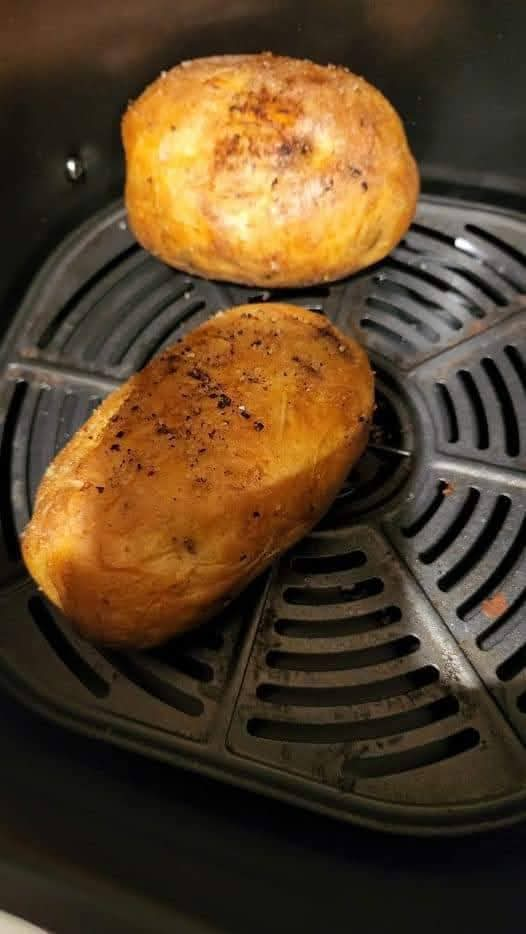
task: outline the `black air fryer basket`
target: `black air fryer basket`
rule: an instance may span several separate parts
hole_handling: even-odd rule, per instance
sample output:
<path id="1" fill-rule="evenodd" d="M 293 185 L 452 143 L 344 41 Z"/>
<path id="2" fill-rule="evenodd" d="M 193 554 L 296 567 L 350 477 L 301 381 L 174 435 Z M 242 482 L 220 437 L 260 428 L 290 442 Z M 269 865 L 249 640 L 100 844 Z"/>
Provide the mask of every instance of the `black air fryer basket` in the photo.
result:
<path id="1" fill-rule="evenodd" d="M 526 220 L 516 211 L 426 194 L 408 236 L 384 262 L 344 282 L 306 291 L 273 293 L 207 282 L 172 271 L 142 251 L 131 237 L 120 202 L 94 215 L 63 242 L 34 279 L 3 345 L 1 475 L 0 677 L 3 685 L 30 707 L 73 729 L 351 821 L 410 832 L 449 833 L 507 824 L 526 814 L 526 304 Z M 377 372 L 377 411 L 369 448 L 319 527 L 258 582 L 220 619 L 153 652 L 103 653 L 79 639 L 28 579 L 20 560 L 18 537 L 31 512 L 35 491 L 47 464 L 104 396 L 159 351 L 218 310 L 239 303 L 280 299 L 313 308 L 364 342 Z"/>

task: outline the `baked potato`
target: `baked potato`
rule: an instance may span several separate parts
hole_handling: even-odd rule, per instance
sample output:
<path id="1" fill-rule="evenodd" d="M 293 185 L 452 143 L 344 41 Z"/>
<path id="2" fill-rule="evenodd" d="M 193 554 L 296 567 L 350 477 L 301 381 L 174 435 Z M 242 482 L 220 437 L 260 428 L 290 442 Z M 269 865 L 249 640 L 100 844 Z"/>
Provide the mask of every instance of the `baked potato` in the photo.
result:
<path id="1" fill-rule="evenodd" d="M 315 524 L 330 505 L 346 475 L 366 444 L 373 405 L 373 376 L 365 353 L 355 342 L 337 331 L 324 317 L 298 307 L 276 304 L 253 304 L 218 314 L 150 363 L 106 399 L 49 466 L 38 491 L 35 510 L 21 543 L 29 572 L 52 602 L 62 609 L 82 635 L 98 643 L 131 647 L 149 647 L 209 618 Z"/>
<path id="2" fill-rule="evenodd" d="M 210 57 L 183 63 L 157 78 L 128 109 L 121 123 L 126 162 L 125 198 L 130 224 L 139 242 L 161 260 L 189 273 L 263 287 L 295 287 L 339 279 L 383 258 L 404 235 L 414 215 L 419 187 L 418 172 L 397 113 L 379 91 L 347 69 L 266 54 Z"/>

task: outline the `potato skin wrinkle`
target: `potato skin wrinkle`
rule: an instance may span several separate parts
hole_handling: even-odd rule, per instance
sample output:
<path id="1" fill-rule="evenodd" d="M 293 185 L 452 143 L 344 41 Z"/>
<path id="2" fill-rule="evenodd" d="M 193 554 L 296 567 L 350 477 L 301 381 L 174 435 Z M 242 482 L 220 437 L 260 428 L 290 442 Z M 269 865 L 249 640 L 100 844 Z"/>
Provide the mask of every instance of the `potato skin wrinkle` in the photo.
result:
<path id="1" fill-rule="evenodd" d="M 85 637 L 97 643 L 123 647 L 150 647 L 208 619 L 225 605 L 278 556 L 306 534 L 325 513 L 366 444 L 373 407 L 373 377 L 365 352 L 357 343 L 334 328 L 324 317 L 296 306 L 269 303 L 241 306 L 216 315 L 154 360 L 106 399 L 51 463 L 38 490 L 34 514 L 23 537 L 22 548 L 27 567 L 41 589 Z"/>
<path id="2" fill-rule="evenodd" d="M 176 268 L 205 277 L 267 287 L 295 287 L 339 279 L 383 258 L 404 236 L 414 215 L 420 180 L 399 115 L 379 91 L 347 69 L 263 53 L 256 55 L 217 56 L 182 63 L 155 80 L 128 109 L 121 124 L 126 163 L 125 197 L 130 224 L 139 242 L 154 255 Z"/>

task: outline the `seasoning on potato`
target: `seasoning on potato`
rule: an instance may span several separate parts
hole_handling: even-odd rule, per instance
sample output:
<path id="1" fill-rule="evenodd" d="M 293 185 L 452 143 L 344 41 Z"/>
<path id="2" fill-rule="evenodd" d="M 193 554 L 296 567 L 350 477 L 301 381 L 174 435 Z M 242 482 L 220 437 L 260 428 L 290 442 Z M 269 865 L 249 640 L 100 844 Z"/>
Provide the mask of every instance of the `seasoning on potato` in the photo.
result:
<path id="1" fill-rule="evenodd" d="M 131 227 L 142 246 L 167 263 L 189 273 L 256 286 L 295 287 L 339 279 L 383 258 L 405 234 L 414 215 L 419 187 L 418 173 L 399 115 L 378 90 L 346 69 L 262 53 L 258 55 L 220 56 L 185 62 L 160 76 L 128 109 L 121 123 L 126 160 L 126 203 Z"/>
<path id="2" fill-rule="evenodd" d="M 290 546 L 306 534 L 327 510 L 348 472 L 366 445 L 373 406 L 373 377 L 365 351 L 321 316 L 296 306 L 269 303 L 241 306 L 215 316 L 150 363 L 106 399 L 52 462 L 39 488 L 34 514 L 22 539 L 23 552 L 27 567 L 43 591 L 71 620 L 82 635 L 98 643 L 124 647 L 149 647 L 208 619 Z"/>

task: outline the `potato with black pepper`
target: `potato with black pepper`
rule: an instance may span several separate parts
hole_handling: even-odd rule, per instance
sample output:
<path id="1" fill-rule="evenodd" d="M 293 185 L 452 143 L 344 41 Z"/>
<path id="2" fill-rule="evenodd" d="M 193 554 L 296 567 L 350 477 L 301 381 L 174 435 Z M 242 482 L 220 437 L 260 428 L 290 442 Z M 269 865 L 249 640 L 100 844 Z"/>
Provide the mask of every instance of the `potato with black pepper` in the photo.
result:
<path id="1" fill-rule="evenodd" d="M 139 242 L 161 260 L 190 273 L 257 286 L 282 287 L 300 286 L 339 279 L 383 258 L 405 234 L 414 215 L 420 181 L 400 118 L 381 92 L 346 69 L 266 54 L 220 56 L 185 62 L 162 75 L 129 107 L 123 119 L 122 130 L 126 161 L 126 203 L 131 226 Z"/>
<path id="2" fill-rule="evenodd" d="M 150 363 L 107 398 L 52 462 L 39 488 L 34 514 L 23 537 L 23 554 L 29 570 L 41 588 L 87 639 L 116 646 L 152 646 L 209 618 L 284 551 L 306 534 L 327 510 L 349 470 L 365 448 L 373 406 L 373 376 L 364 350 L 321 316 L 296 306 L 256 303 L 218 314 Z"/>

